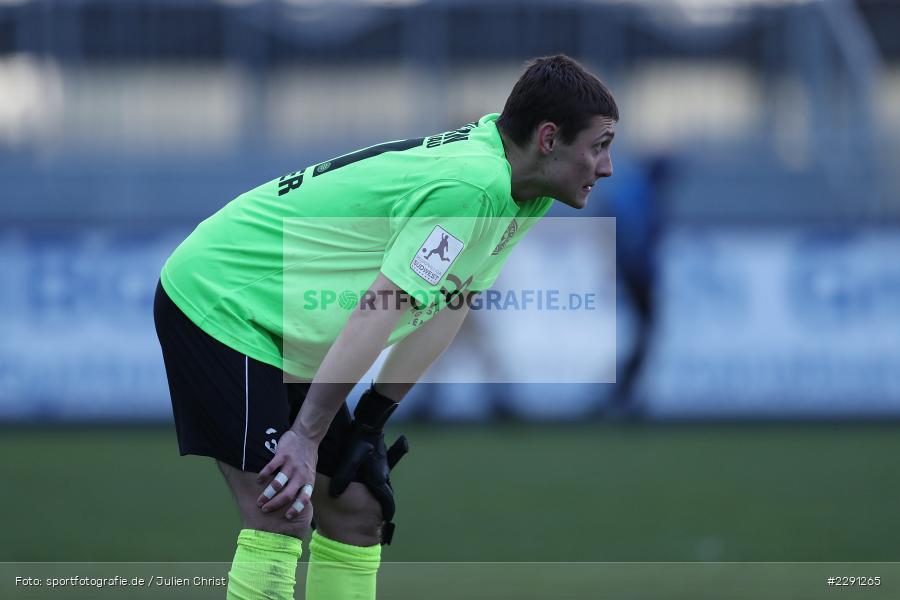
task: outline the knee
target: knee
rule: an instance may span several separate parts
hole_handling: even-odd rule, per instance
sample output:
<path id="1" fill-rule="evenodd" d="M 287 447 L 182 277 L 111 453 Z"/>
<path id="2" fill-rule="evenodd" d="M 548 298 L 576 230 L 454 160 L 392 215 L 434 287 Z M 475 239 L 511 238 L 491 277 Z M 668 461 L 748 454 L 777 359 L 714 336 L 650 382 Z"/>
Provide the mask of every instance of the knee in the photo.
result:
<path id="1" fill-rule="evenodd" d="M 308 506 L 297 516 L 291 520 L 287 520 L 284 515 L 286 508 L 278 509 L 270 513 L 264 513 L 254 506 L 246 511 L 244 515 L 244 523 L 246 527 L 258 530 L 299 538 L 304 538 L 308 536 L 311 528 L 312 512 L 312 506 Z"/>
<path id="2" fill-rule="evenodd" d="M 223 474 L 237 502 L 243 526 L 246 528 L 300 538 L 308 536 L 311 525 L 312 513 L 311 507 L 308 507 L 290 522 L 284 517 L 287 507 L 283 507 L 270 513 L 264 513 L 257 507 L 256 502 L 261 490 L 254 474 L 243 472 L 228 464 L 217 461 L 219 468 Z"/>
<path id="3" fill-rule="evenodd" d="M 246 524 L 247 527 L 258 530 L 293 537 L 300 539 L 308 536 L 310 528 L 310 518 L 305 518 L 301 515 L 292 521 L 288 521 L 282 517 L 270 519 L 254 519 Z"/>
<path id="4" fill-rule="evenodd" d="M 317 486 L 313 498 L 316 525 L 322 535 L 339 542 L 360 546 L 372 546 L 380 543 L 383 520 L 381 505 L 362 483 L 353 482 L 338 498 L 332 498 L 327 493 L 327 486 Z M 324 488 L 322 492 L 317 491 Z"/>

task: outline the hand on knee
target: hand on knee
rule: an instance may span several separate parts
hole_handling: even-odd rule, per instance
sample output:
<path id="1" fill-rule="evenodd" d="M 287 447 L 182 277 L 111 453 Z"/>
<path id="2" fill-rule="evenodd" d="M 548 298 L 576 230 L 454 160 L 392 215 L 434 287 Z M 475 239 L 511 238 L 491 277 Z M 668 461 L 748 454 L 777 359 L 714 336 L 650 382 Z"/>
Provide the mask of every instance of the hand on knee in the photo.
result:
<path id="1" fill-rule="evenodd" d="M 262 512 L 257 505 L 257 500 L 263 487 L 257 483 L 255 474 L 242 471 L 224 463 L 218 462 L 219 467 L 225 477 L 230 489 L 237 501 L 241 519 L 245 528 L 301 538 L 308 536 L 313 516 L 313 504 L 309 502 L 299 514 L 289 521 L 285 516 L 285 510 L 281 509 L 266 513 Z"/>

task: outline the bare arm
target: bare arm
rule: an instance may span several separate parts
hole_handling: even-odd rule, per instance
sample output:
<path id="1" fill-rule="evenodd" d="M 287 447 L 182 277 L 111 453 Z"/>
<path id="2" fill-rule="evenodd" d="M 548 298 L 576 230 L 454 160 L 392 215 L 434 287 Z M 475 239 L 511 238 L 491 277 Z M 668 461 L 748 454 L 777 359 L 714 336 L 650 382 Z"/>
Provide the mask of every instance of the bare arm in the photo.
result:
<path id="1" fill-rule="evenodd" d="M 382 350 L 391 332 L 407 306 L 407 301 L 398 303 L 400 289 L 380 273 L 369 289 L 378 298 L 386 298 L 391 301 L 384 303 L 376 301 L 373 308 L 364 308 L 362 303 L 355 310 L 327 354 L 316 374 L 293 426 L 279 438 L 276 454 L 259 473 L 258 483 L 270 482 L 257 501 L 261 511 L 268 512 L 290 506 L 284 516 L 289 520 L 301 514 L 309 521 L 312 517 L 310 502 L 315 474 L 319 444 L 324 437 L 338 409 L 356 382 L 363 376 Z"/>
<path id="2" fill-rule="evenodd" d="M 376 379 L 376 388 L 379 393 L 398 403 L 421 377 L 427 369 L 444 351 L 455 337 L 468 313 L 470 294 L 460 308 L 445 307 L 415 331 L 399 342 L 392 348 Z"/>
<path id="3" fill-rule="evenodd" d="M 401 297 L 401 289 L 380 273 L 370 288 L 377 299 L 374 304 L 375 309 L 357 307 L 327 354 L 316 374 L 298 415 L 291 429 L 296 433 L 318 444 L 324 437 L 336 412 L 352 389 L 376 360 L 404 310 L 408 309 L 408 301 L 402 302 L 399 307 L 396 300 Z M 386 298 L 388 302 L 382 303 L 380 298 Z"/>

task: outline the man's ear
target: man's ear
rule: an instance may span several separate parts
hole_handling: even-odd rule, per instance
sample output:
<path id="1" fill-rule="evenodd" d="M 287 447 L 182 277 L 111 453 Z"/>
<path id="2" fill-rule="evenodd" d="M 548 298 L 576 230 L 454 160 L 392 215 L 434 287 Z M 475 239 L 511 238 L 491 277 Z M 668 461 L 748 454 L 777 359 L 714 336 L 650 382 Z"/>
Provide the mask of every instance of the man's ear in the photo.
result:
<path id="1" fill-rule="evenodd" d="M 548 154 L 553 151 L 556 145 L 558 136 L 558 127 L 553 123 L 549 121 L 544 121 L 538 125 L 537 132 L 537 141 L 538 149 L 541 154 Z"/>

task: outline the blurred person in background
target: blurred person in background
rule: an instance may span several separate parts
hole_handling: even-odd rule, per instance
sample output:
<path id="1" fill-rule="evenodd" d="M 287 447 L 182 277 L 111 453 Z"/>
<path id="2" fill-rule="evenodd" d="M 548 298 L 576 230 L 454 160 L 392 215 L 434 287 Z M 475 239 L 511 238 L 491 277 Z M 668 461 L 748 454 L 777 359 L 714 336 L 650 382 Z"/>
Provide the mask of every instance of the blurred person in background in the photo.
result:
<path id="1" fill-rule="evenodd" d="M 513 88 L 501 115 L 488 115 L 457 130 L 427 137 L 377 145 L 290 173 L 239 196 L 203 223 L 176 249 L 163 268 L 154 303 L 154 317 L 166 367 L 180 452 L 214 457 L 236 501 L 243 524 L 229 577 L 228 598 L 292 598 L 301 543 L 312 527 L 307 598 L 374 598 L 382 543 L 391 542 L 395 504 L 388 472 L 404 451 L 404 440 L 387 451 L 382 428 L 407 392 L 452 341 L 466 315 L 472 295 L 492 285 L 514 246 L 555 200 L 582 209 L 596 181 L 612 174 L 610 150 L 619 111 L 607 87 L 572 59 L 561 55 L 533 60 Z M 394 345 L 375 382 L 363 395 L 352 416 L 345 398 L 387 345 Z"/>
<path id="2" fill-rule="evenodd" d="M 608 410 L 608 417 L 630 419 L 640 417 L 641 410 L 639 394 L 636 389 L 653 342 L 657 322 L 658 302 L 656 295 L 658 272 L 658 245 L 661 238 L 664 219 L 664 205 L 671 173 L 671 161 L 665 154 L 658 154 L 632 165 L 617 177 L 617 183 L 607 199 L 609 208 L 616 219 L 616 256 L 617 278 L 621 285 L 619 289 L 626 296 L 632 311 L 632 335 L 627 354 L 617 369 L 617 376 Z"/>

